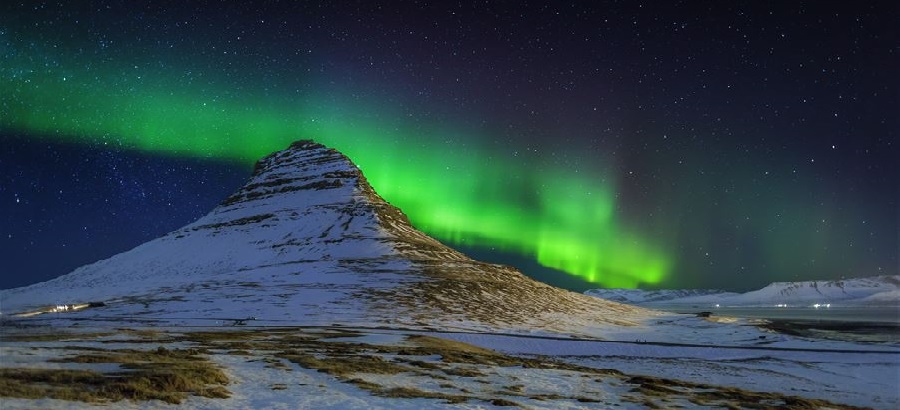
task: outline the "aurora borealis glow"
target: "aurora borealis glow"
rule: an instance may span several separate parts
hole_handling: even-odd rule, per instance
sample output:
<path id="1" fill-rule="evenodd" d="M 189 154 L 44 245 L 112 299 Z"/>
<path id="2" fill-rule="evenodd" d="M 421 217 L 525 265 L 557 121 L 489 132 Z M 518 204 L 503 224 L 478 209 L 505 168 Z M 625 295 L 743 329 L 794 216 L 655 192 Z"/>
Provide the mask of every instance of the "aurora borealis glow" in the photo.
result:
<path id="1" fill-rule="evenodd" d="M 840 58 L 824 55 L 813 63 L 786 59 L 784 68 L 765 69 L 719 50 L 715 41 L 735 42 L 726 23 L 698 27 L 689 11 L 621 6 L 614 14 L 599 7 L 560 10 L 569 20 L 546 16 L 546 7 L 521 13 L 539 31 L 535 38 L 507 19 L 508 9 L 485 14 L 478 5 L 450 11 L 430 5 L 395 13 L 379 7 L 325 5 L 199 6 L 100 2 L 104 7 L 70 7 L 47 4 L 5 5 L 0 23 L 0 95 L 0 135 L 23 135 L 35 144 L 71 144 L 196 161 L 225 161 L 241 168 L 296 139 L 312 138 L 341 150 L 357 163 L 380 194 L 405 211 L 416 226 L 447 243 L 512 253 L 605 287 L 684 286 L 727 287 L 729 276 L 746 286 L 778 279 L 815 279 L 897 273 L 896 167 L 889 159 L 895 151 L 896 123 L 883 108 L 897 102 L 896 89 L 884 91 L 883 79 L 897 58 L 860 80 L 855 69 L 885 41 L 847 48 Z M 802 27 L 785 27 L 790 9 L 761 26 L 793 35 L 791 44 L 756 29 L 761 44 L 743 50 L 761 61 L 770 49 L 788 53 L 801 45 L 821 54 L 836 47 L 804 38 Z M 673 28 L 653 20 L 661 15 L 678 22 L 670 40 L 654 43 L 634 36 Z M 854 14 L 876 31 L 884 22 L 876 7 Z M 677 54 L 673 43 L 696 41 L 696 54 Z M 825 39 L 839 37 L 842 19 L 823 29 Z M 709 12 L 726 20 L 739 15 L 711 6 Z M 634 54 L 637 44 L 652 51 L 646 56 Z M 747 10 L 762 21 L 765 10 Z M 495 39 L 497 30 L 513 33 Z M 749 31 L 755 23 L 740 23 Z"/>
<path id="2" fill-rule="evenodd" d="M 490 154 L 476 145 L 477 138 L 468 137 L 468 149 L 453 148 L 438 138 L 436 143 L 426 138 L 416 145 L 418 135 L 438 135 L 454 131 L 410 129 L 408 125 L 369 121 L 312 107 L 281 105 L 248 109 L 239 101 L 224 101 L 205 105 L 203 93 L 183 93 L 163 95 L 156 93 L 120 95 L 102 93 L 102 83 L 84 85 L 75 80 L 87 74 L 70 71 L 64 80 L 54 73 L 24 75 L 5 80 L 0 90 L 17 102 L 4 119 L 3 128 L 64 140 L 96 144 L 111 136 L 126 149 L 161 152 L 178 156 L 253 161 L 290 143 L 294 135 L 309 135 L 346 153 L 360 166 L 378 192 L 405 211 L 419 228 L 453 244 L 487 245 L 535 257 L 541 264 L 580 276 L 589 282 L 621 287 L 658 283 L 668 271 L 668 257 L 616 223 L 614 216 L 615 201 L 613 187 L 553 170 L 529 169 L 517 163 L 488 158 Z M 524 192 L 532 192 L 533 198 L 515 203 L 509 200 Z M 119 73 L 107 73 L 109 79 Z"/>

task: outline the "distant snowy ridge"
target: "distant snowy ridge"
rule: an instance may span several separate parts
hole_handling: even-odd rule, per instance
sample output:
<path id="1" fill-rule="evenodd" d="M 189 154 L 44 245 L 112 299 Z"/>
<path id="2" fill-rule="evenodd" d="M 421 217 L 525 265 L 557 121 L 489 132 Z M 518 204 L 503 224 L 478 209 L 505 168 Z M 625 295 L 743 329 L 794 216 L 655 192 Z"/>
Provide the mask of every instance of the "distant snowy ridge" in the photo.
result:
<path id="1" fill-rule="evenodd" d="M 616 302 L 634 304 L 653 303 L 666 302 L 677 299 L 700 297 L 736 295 L 736 293 L 732 293 L 721 290 L 703 289 L 659 290 L 623 289 L 593 289 L 585 292 L 586 295 L 592 296 Z"/>
<path id="2" fill-rule="evenodd" d="M 891 306 L 900 305 L 900 275 L 825 281 L 775 282 L 761 289 L 743 293 L 734 293 L 715 290 L 657 290 L 647 291 L 636 289 L 596 289 L 585 291 L 587 295 L 619 302 L 640 305 L 664 305 L 715 304 L 726 306 L 764 306 L 781 305 L 800 306 L 837 303 L 844 305 L 879 306 Z"/>
<path id="3" fill-rule="evenodd" d="M 725 303 L 733 305 L 774 304 L 826 303 L 841 302 L 845 304 L 873 302 L 878 301 L 894 304 L 900 304 L 899 300 L 890 298 L 882 299 L 879 295 L 885 296 L 897 292 L 900 287 L 900 275 L 896 275 L 829 281 L 781 282 L 773 283 L 761 289 L 723 299 Z"/>

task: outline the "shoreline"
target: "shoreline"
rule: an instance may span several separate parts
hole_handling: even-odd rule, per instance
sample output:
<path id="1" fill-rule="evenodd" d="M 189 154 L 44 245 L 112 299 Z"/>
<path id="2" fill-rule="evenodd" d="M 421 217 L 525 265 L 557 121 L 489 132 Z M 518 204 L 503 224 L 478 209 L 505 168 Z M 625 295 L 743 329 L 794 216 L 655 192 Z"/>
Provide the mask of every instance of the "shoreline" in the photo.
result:
<path id="1" fill-rule="evenodd" d="M 773 332 L 795 336 L 820 339 L 870 343 L 881 343 L 900 344 L 900 324 L 875 321 L 853 321 L 794 319 L 765 319 L 754 325 Z"/>

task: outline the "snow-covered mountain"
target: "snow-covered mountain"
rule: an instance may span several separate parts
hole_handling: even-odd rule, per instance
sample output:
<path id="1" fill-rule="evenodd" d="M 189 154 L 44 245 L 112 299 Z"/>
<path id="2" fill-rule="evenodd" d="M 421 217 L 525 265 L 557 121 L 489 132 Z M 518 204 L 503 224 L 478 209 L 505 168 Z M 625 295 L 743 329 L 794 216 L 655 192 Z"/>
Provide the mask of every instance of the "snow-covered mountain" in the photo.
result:
<path id="1" fill-rule="evenodd" d="M 845 304 L 850 303 L 863 303 L 879 299 L 879 294 L 892 292 L 896 293 L 900 284 L 900 276 L 877 276 L 875 277 L 829 281 L 781 282 L 775 282 L 761 289 L 730 297 L 725 300 L 729 304 L 745 305 L 754 304 L 804 304 L 841 302 Z M 893 299 L 894 304 L 899 304 L 900 300 Z M 886 301 L 891 301 L 890 297 Z"/>
<path id="2" fill-rule="evenodd" d="M 719 304 L 723 306 L 771 306 L 775 305 L 806 306 L 817 304 L 866 305 L 891 306 L 900 305 L 900 275 L 885 276 L 826 281 L 774 282 L 763 288 L 745 293 L 735 293 L 712 290 L 665 290 L 647 291 L 632 289 L 598 289 L 585 291 L 586 295 L 627 303 L 642 305 L 662 305 Z"/>
<path id="3" fill-rule="evenodd" d="M 250 180 L 214 210 L 187 226 L 108 259 L 87 265 L 59 278 L 21 288 L 0 291 L 0 306 L 4 315 L 33 311 L 64 311 L 73 317 L 116 317 L 165 319 L 185 322 L 217 318 L 228 319 L 255 317 L 259 322 L 302 324 L 402 325 L 407 326 L 518 331 L 556 331 L 574 334 L 587 334 L 600 325 L 631 325 L 636 321 L 656 314 L 650 311 L 569 292 L 532 280 L 510 267 L 475 261 L 415 229 L 400 210 L 383 200 L 367 182 L 360 170 L 342 153 L 310 141 L 300 141 L 259 161 Z"/>
<path id="4" fill-rule="evenodd" d="M 633 304 L 656 303 L 666 302 L 677 299 L 699 297 L 706 297 L 713 296 L 720 297 L 733 295 L 737 295 L 736 293 L 728 292 L 722 290 L 704 289 L 676 289 L 652 290 L 630 289 L 593 289 L 585 292 L 586 295 L 592 296 L 616 302 Z"/>

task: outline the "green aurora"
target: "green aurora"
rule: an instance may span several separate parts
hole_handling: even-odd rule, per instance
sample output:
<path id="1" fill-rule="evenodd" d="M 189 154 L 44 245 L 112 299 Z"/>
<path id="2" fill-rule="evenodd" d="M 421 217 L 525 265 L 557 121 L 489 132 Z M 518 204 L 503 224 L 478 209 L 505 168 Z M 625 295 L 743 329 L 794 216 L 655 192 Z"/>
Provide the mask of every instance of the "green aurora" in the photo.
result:
<path id="1" fill-rule="evenodd" d="M 292 139 L 311 138 L 342 151 L 360 166 L 376 191 L 403 210 L 418 228 L 450 244 L 489 247 L 534 258 L 542 265 L 560 270 L 605 287 L 629 287 L 659 283 L 671 272 L 672 256 L 617 219 L 616 187 L 609 176 L 602 181 L 556 166 L 524 167 L 522 163 L 510 161 L 480 143 L 485 136 L 441 126 L 391 120 L 402 117 L 388 107 L 373 108 L 357 101 L 339 101 L 333 92 L 308 92 L 287 97 L 224 88 L 209 80 L 200 85 L 173 75 L 174 69 L 138 70 L 109 63 L 102 69 L 78 70 L 49 63 L 35 69 L 33 61 L 13 57 L 0 65 L 0 92 L 4 96 L 0 116 L 0 131 L 23 133 L 38 138 L 87 144 L 116 144 L 124 148 L 184 157 L 211 158 L 251 163 L 268 153 L 285 147 Z"/>

